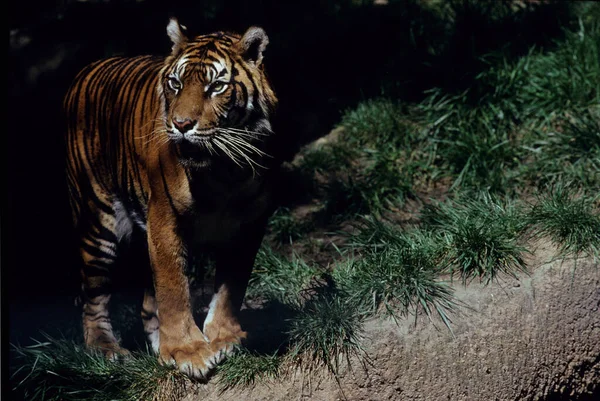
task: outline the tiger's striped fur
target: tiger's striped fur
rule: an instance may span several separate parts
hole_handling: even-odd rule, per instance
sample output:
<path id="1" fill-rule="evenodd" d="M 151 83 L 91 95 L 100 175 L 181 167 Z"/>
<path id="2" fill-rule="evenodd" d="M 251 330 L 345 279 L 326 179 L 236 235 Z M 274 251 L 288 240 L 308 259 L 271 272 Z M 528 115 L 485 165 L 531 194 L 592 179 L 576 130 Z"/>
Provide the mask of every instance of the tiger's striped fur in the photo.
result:
<path id="1" fill-rule="evenodd" d="M 175 364 L 190 376 L 201 377 L 245 337 L 237 318 L 257 250 L 261 242 L 271 206 L 270 197 L 271 173 L 267 145 L 272 134 L 269 119 L 278 101 L 265 76 L 262 59 L 268 39 L 262 28 L 251 27 L 243 36 L 222 32 L 190 38 L 173 18 L 166 29 L 173 44 L 172 53 L 166 58 L 147 56 L 130 58 L 116 57 L 93 63 L 79 73 L 65 99 L 67 122 L 67 175 L 74 222 L 80 241 L 84 303 L 83 322 L 86 345 L 102 349 L 111 358 L 123 353 L 113 333 L 108 312 L 111 289 L 111 269 L 117 257 L 118 244 L 138 225 L 146 235 L 155 289 L 146 292 L 142 315 L 146 332 L 162 361 Z M 216 258 L 215 294 L 202 332 L 195 324 L 190 308 L 190 297 L 185 270 L 191 249 L 211 250 Z"/>

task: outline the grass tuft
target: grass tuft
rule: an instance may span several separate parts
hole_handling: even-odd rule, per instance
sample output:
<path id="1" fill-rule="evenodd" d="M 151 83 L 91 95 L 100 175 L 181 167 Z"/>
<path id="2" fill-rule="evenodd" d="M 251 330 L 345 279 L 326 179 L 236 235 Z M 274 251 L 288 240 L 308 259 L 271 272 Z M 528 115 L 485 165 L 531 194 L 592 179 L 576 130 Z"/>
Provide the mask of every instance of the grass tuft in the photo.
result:
<path id="1" fill-rule="evenodd" d="M 126 361 L 112 362 L 99 353 L 92 352 L 72 342 L 47 338 L 48 341 L 25 347 L 14 346 L 13 350 L 20 367 L 12 376 L 12 382 L 17 383 L 14 389 L 14 394 L 19 394 L 25 399 L 34 401 L 39 400 L 54 401 L 83 400 L 103 401 L 116 400 L 179 400 L 186 394 L 186 389 L 191 383 L 189 378 L 173 368 L 161 365 L 156 357 L 145 353 L 134 353 Z"/>
<path id="2" fill-rule="evenodd" d="M 298 294 L 307 287 L 313 278 L 319 276 L 320 272 L 315 266 L 310 265 L 301 258 L 294 255 L 290 260 L 272 250 L 269 246 L 263 245 L 257 255 L 254 269 L 249 284 L 246 296 L 250 298 L 264 297 L 268 300 L 274 300 L 285 304 L 289 304 L 293 305 L 299 302 Z"/>
<path id="3" fill-rule="evenodd" d="M 414 193 L 412 164 L 403 164 L 401 157 L 397 154 L 373 151 L 369 156 L 371 159 L 361 171 L 357 170 L 346 177 L 338 177 L 328 184 L 325 206 L 325 215 L 346 218 L 364 214 L 372 214 L 379 215 L 385 210 L 402 203 Z"/>
<path id="4" fill-rule="evenodd" d="M 457 127 L 449 129 L 447 135 L 449 139 L 439 139 L 438 152 L 449 164 L 455 176 L 451 190 L 460 187 L 486 189 L 492 192 L 504 193 L 511 188 L 514 177 L 513 169 L 518 158 L 517 150 L 503 126 L 494 121 L 494 117 L 487 116 L 489 121 L 483 115 L 476 120 L 467 118 L 459 122 Z"/>
<path id="5" fill-rule="evenodd" d="M 600 214 L 594 212 L 593 204 L 600 199 L 598 195 L 594 196 L 578 195 L 564 186 L 560 185 L 550 189 L 550 195 L 539 200 L 537 204 L 532 208 L 529 218 L 534 227 L 534 235 L 538 237 L 547 236 L 560 247 L 559 256 L 566 257 L 592 256 L 597 259 L 600 255 Z"/>
<path id="6" fill-rule="evenodd" d="M 217 375 L 217 382 L 219 387 L 223 390 L 235 387 L 245 387 L 253 385 L 258 382 L 263 383 L 273 380 L 278 377 L 282 360 L 282 357 L 275 355 L 260 355 L 249 351 L 245 349 L 240 349 L 237 353 L 227 358 L 224 363 L 218 366 Z"/>
<path id="7" fill-rule="evenodd" d="M 450 329 L 450 320 L 448 314 L 455 306 L 451 289 L 445 284 L 437 279 L 440 269 L 441 254 L 439 245 L 429 233 L 419 230 L 405 232 L 373 219 L 364 222 L 359 232 L 352 239 L 352 245 L 360 256 L 337 267 L 334 276 L 342 289 L 349 294 L 356 304 L 366 309 L 367 313 L 372 315 L 382 309 L 395 320 L 412 312 L 417 317 L 417 310 L 423 310 L 430 319 L 436 313 Z"/>
<path id="8" fill-rule="evenodd" d="M 288 333 L 291 346 L 289 356 L 295 365 L 301 367 L 304 371 L 312 372 L 320 368 L 325 368 L 334 375 L 338 374 L 341 363 L 345 361 L 350 366 L 352 357 L 358 357 L 360 361 L 364 363 L 366 355 L 360 344 L 363 334 L 363 323 L 365 316 L 343 293 L 331 291 L 318 292 L 303 305 L 289 322 L 289 328 Z"/>
<path id="9" fill-rule="evenodd" d="M 519 242 L 520 236 L 525 228 L 524 219 L 521 211 L 512 204 L 501 202 L 487 193 L 483 193 L 473 198 L 464 198 L 457 201 L 450 201 L 433 206 L 429 206 L 423 211 L 422 220 L 426 227 L 442 236 L 445 250 L 445 265 L 448 272 L 452 274 L 458 273 L 465 284 L 476 277 L 487 284 L 494 280 L 501 274 L 506 274 L 517 278 L 517 272 L 527 272 L 526 267 L 522 254 L 527 250 Z"/>
<path id="10" fill-rule="evenodd" d="M 342 144 L 336 143 L 330 143 L 318 148 L 312 149 L 303 155 L 302 163 L 300 169 L 306 173 L 312 174 L 316 172 L 323 174 L 334 171 L 344 171 L 350 168 L 353 159 L 359 156 L 359 154 L 356 150 Z"/>

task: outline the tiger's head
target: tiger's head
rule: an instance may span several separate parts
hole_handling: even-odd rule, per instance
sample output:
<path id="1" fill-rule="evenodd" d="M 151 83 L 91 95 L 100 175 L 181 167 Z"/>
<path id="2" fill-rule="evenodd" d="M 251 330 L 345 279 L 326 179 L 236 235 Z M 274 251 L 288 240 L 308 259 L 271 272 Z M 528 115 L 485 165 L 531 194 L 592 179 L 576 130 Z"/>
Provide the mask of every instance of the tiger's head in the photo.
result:
<path id="1" fill-rule="evenodd" d="M 253 167 L 264 154 L 260 144 L 271 131 L 269 117 L 277 103 L 276 97 L 265 76 L 263 65 L 263 53 L 268 43 L 268 37 L 262 28 L 252 26 L 242 35 L 221 32 L 189 38 L 185 28 L 178 23 L 176 19 L 171 19 L 167 27 L 167 32 L 173 44 L 172 51 L 161 70 L 158 89 L 163 108 L 165 128 L 168 138 L 178 146 L 181 163 L 194 167 L 206 167 L 214 157 L 224 155 L 237 164 Z"/>

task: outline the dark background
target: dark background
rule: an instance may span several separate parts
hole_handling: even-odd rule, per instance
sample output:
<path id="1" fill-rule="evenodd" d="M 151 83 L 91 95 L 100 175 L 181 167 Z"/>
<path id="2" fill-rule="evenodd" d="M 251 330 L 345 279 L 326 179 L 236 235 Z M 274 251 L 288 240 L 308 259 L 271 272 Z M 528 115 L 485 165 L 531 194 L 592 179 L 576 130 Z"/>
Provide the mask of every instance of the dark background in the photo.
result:
<path id="1" fill-rule="evenodd" d="M 503 3 L 495 1 L 474 6 L 475 1 L 457 0 L 445 3 L 455 18 L 441 18 L 426 7 L 428 0 L 389 1 L 386 5 L 376 5 L 371 1 L 291 1 L 271 0 L 249 1 L 186 1 L 76 1 L 72 0 L 38 1 L 9 1 L 8 126 L 2 144 L 7 200 L 2 211 L 2 301 L 10 305 L 11 340 L 27 341 L 28 336 L 44 325 L 40 320 L 24 318 L 44 305 L 54 302 L 72 304 L 79 287 L 77 250 L 73 241 L 64 172 L 63 125 L 61 117 L 62 98 L 77 71 L 90 62 L 111 55 L 168 54 L 171 45 L 165 31 L 169 16 L 175 16 L 193 32 L 201 34 L 219 30 L 241 32 L 253 25 L 263 26 L 271 40 L 265 56 L 266 69 L 281 103 L 274 122 L 275 132 L 282 138 L 280 154 L 289 160 L 301 145 L 327 133 L 340 119 L 342 112 L 365 99 L 382 96 L 409 102 L 422 99 L 424 90 L 437 86 L 458 92 L 468 88 L 482 66 L 481 55 L 499 51 L 509 58 L 522 54 L 533 44 L 546 45 L 561 34 L 560 27 L 570 18 L 567 2 L 557 2 L 525 7 L 511 18 L 491 17 L 486 8 L 501 7 Z M 135 285 L 135 275 L 131 272 L 127 285 Z"/>

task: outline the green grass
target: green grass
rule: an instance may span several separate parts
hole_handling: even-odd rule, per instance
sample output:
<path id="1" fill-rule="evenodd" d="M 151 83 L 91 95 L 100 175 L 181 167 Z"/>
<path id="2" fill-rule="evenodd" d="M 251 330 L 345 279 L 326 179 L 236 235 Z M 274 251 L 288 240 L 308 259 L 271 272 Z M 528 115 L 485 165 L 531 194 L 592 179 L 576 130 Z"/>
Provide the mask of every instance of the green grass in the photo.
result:
<path id="1" fill-rule="evenodd" d="M 503 59 L 501 54 L 490 54 L 484 59 L 491 67 L 478 75 L 475 88 L 469 94 L 471 102 L 476 101 L 499 112 L 506 119 L 519 123 L 549 122 L 552 117 L 562 115 L 566 112 L 581 110 L 600 102 L 600 85 L 597 78 L 600 73 L 600 51 L 597 46 L 600 39 L 600 24 L 591 24 L 587 26 L 581 25 L 578 31 L 565 31 L 565 37 L 552 48 L 546 51 L 534 48 L 525 56 L 513 62 Z"/>
<path id="2" fill-rule="evenodd" d="M 440 159 L 438 164 L 442 170 L 448 171 L 453 179 L 452 189 L 463 188 L 486 189 L 493 192 L 510 193 L 531 183 L 536 176 L 561 175 L 583 178 L 584 169 L 589 167 L 598 172 L 598 105 L 600 101 L 600 56 L 597 43 L 600 43 L 600 23 L 581 25 L 578 31 L 566 31 L 564 39 L 548 50 L 532 49 L 527 55 L 514 61 L 509 61 L 500 53 L 483 57 L 489 68 L 478 74 L 472 87 L 458 95 L 449 95 L 438 89 L 431 90 L 429 96 L 417 106 L 421 121 L 428 125 Z"/>
<path id="3" fill-rule="evenodd" d="M 427 228 L 441 236 L 444 248 L 446 271 L 452 274 L 458 274 L 465 284 L 475 278 L 487 284 L 503 274 L 518 278 L 518 273 L 527 271 L 523 256 L 526 251 L 520 240 L 521 234 L 526 227 L 524 216 L 513 204 L 502 202 L 486 193 L 474 196 L 466 196 L 459 200 L 440 203 L 428 207 L 423 211 L 422 220 Z"/>
<path id="4" fill-rule="evenodd" d="M 300 221 L 291 215 L 289 208 L 281 207 L 271 216 L 268 227 L 271 234 L 280 244 L 290 244 L 303 237 L 304 234 L 312 230 L 312 223 Z"/>
<path id="5" fill-rule="evenodd" d="M 369 159 L 363 168 L 358 168 L 342 176 L 337 176 L 327 185 L 324 212 L 333 221 L 366 214 L 380 215 L 386 210 L 403 204 L 406 200 L 414 195 L 413 187 L 416 174 L 416 163 L 407 162 L 403 160 L 405 156 L 399 152 L 386 151 L 388 152 L 371 151 L 367 154 Z"/>
<path id="6" fill-rule="evenodd" d="M 436 313 L 450 329 L 450 320 L 448 314 L 455 306 L 451 289 L 438 278 L 441 268 L 441 249 L 435 238 L 425 231 L 420 230 L 404 231 L 376 220 L 366 220 L 358 232 L 351 240 L 351 247 L 357 256 L 338 266 L 334 272 L 334 276 L 339 286 L 359 305 L 372 316 L 381 310 L 396 320 L 413 313 L 416 320 L 418 310 L 423 310 L 430 319 Z"/>
<path id="7" fill-rule="evenodd" d="M 507 192 L 512 188 L 515 175 L 513 169 L 518 161 L 518 154 L 515 144 L 508 135 L 508 131 L 488 116 L 481 116 L 477 118 L 466 118 L 458 123 L 456 127 L 448 127 L 445 136 L 449 139 L 439 139 L 437 149 L 438 153 L 449 166 L 454 181 L 450 189 L 463 187 L 481 189 L 502 193 Z"/>
<path id="8" fill-rule="evenodd" d="M 451 190 L 473 189 L 513 195 L 531 184 L 538 185 L 564 178 L 579 181 L 590 187 L 600 184 L 599 128 L 600 77 L 600 23 L 580 24 L 577 31 L 565 31 L 562 41 L 543 49 L 532 48 L 526 55 L 515 60 L 509 59 L 500 52 L 485 55 L 481 61 L 487 67 L 475 77 L 473 86 L 458 95 L 445 93 L 442 89 L 431 89 L 427 98 L 417 105 L 404 105 L 389 99 L 367 100 L 343 115 L 341 125 L 344 130 L 338 142 L 307 153 L 304 162 L 304 169 L 328 174 L 332 177 L 326 186 L 325 209 L 332 220 L 350 218 L 356 215 L 380 215 L 387 210 L 402 206 L 406 199 L 417 196 L 419 186 L 447 177 L 451 179 Z"/>
<path id="9" fill-rule="evenodd" d="M 352 164 L 352 160 L 360 154 L 357 151 L 344 144 L 333 143 L 335 144 L 328 144 L 316 149 L 314 149 L 304 154 L 300 169 L 308 174 L 312 174 L 316 172 L 323 174 L 333 171 L 343 171 L 349 169 Z"/>
<path id="10" fill-rule="evenodd" d="M 377 99 L 359 104 L 357 108 L 345 111 L 340 125 L 343 130 L 337 142 L 318 149 L 313 149 L 305 154 L 302 166 L 303 171 L 324 173 L 328 179 L 324 185 L 325 215 L 335 220 L 350 218 L 356 215 L 372 214 L 379 215 L 385 211 L 402 205 L 407 199 L 415 196 L 416 191 L 415 187 L 436 173 L 430 170 L 432 154 L 424 149 L 429 145 L 419 125 L 410 119 L 406 112 L 406 108 L 387 99 Z"/>
<path id="11" fill-rule="evenodd" d="M 363 324 L 365 316 L 350 299 L 340 292 L 328 290 L 321 291 L 317 289 L 317 293 L 306 302 L 289 322 L 289 336 L 290 348 L 288 356 L 294 365 L 301 368 L 305 372 L 311 373 L 324 368 L 336 376 L 342 363 L 351 364 L 351 358 L 355 357 L 364 364 L 366 355 L 360 343 L 363 337 Z"/>
<path id="12" fill-rule="evenodd" d="M 600 105 L 576 114 L 572 114 L 556 120 L 556 129 L 535 133 L 528 148 L 532 153 L 534 160 L 526 169 L 526 173 L 529 177 L 530 181 L 535 182 L 537 186 L 542 187 L 559 183 L 570 183 L 592 189 L 600 187 Z"/>
<path id="13" fill-rule="evenodd" d="M 559 257 L 575 257 L 592 256 L 597 260 L 600 255 L 600 215 L 593 205 L 598 202 L 600 198 L 597 194 L 594 196 L 582 194 L 575 189 L 559 185 L 548 189 L 549 195 L 540 199 L 530 212 L 529 219 L 534 226 L 533 232 L 536 237 L 547 237 L 560 247 L 559 252 Z"/>
<path id="14" fill-rule="evenodd" d="M 522 106 L 523 115 L 546 119 L 553 114 L 560 115 L 572 110 L 578 110 L 600 103 L 600 83 L 598 79 L 600 72 L 600 50 L 598 46 L 600 42 L 600 22 L 585 27 L 582 23 L 576 32 L 567 31 L 565 39 L 559 43 L 554 50 L 533 56 L 526 67 L 529 74 L 523 85 L 519 85 L 516 97 Z"/>
<path id="15" fill-rule="evenodd" d="M 259 251 L 257 255 L 254 269 L 249 284 L 246 296 L 250 298 L 256 298 L 261 297 L 271 301 L 274 300 L 286 304 L 297 304 L 299 293 L 303 290 L 308 287 L 311 280 L 320 275 L 319 268 L 309 264 L 302 259 L 294 255 L 291 260 L 279 254 L 265 244 Z"/>
<path id="16" fill-rule="evenodd" d="M 415 135 L 415 128 L 409 119 L 406 118 L 406 107 L 402 107 L 402 105 L 389 99 L 382 99 L 368 100 L 359 104 L 355 109 L 346 111 L 342 117 L 341 124 L 345 131 L 345 138 L 349 141 L 352 146 L 382 148 L 391 144 L 396 147 L 405 146 L 416 140 Z"/>
<path id="17" fill-rule="evenodd" d="M 248 292 L 248 297 L 259 296 L 277 302 L 292 310 L 285 323 L 287 354 L 282 357 L 253 355 L 249 353 L 242 353 L 226 364 L 221 379 L 226 386 L 238 384 L 250 384 L 257 377 L 262 378 L 271 376 L 276 373 L 275 364 L 280 363 L 282 358 L 306 372 L 312 372 L 324 368 L 332 373 L 337 374 L 342 359 L 349 363 L 352 356 L 363 357 L 360 342 L 362 331 L 363 314 L 344 293 L 335 291 L 335 283 L 329 282 L 333 287 L 323 285 L 329 280 L 322 270 L 308 264 L 299 258 L 293 256 L 291 260 L 267 247 L 263 247 L 259 253 Z"/>
<path id="18" fill-rule="evenodd" d="M 100 354 L 89 351 L 71 341 L 48 338 L 46 342 L 37 342 L 34 346 L 22 347 L 14 346 L 13 350 L 20 367 L 13 375 L 12 380 L 14 394 L 18 394 L 24 399 L 33 401 L 42 400 L 50 401 L 85 400 L 103 401 L 116 400 L 180 400 L 186 393 L 186 389 L 191 382 L 189 378 L 173 368 L 160 365 L 156 357 L 145 353 L 133 353 L 129 359 L 121 362 L 111 362 Z"/>
<path id="19" fill-rule="evenodd" d="M 562 115 L 566 112 L 578 111 L 600 103 L 600 84 L 597 78 L 600 73 L 600 52 L 598 45 L 600 38 L 600 21 L 584 25 L 580 20 L 577 30 L 564 30 L 564 37 L 544 49 L 532 47 L 526 55 L 515 60 L 509 61 L 501 51 L 485 55 L 482 60 L 489 67 L 478 74 L 473 85 L 460 99 L 460 103 L 467 105 L 469 113 L 481 110 L 486 114 L 488 109 L 502 119 L 517 123 L 537 123 L 550 121 L 552 117 Z"/>
<path id="20" fill-rule="evenodd" d="M 235 387 L 245 387 L 253 385 L 257 383 L 266 383 L 271 382 L 277 378 L 279 375 L 283 357 L 276 355 L 262 355 L 251 352 L 245 349 L 241 350 L 228 358 L 217 369 L 217 378 L 219 387 L 223 390 Z"/>

